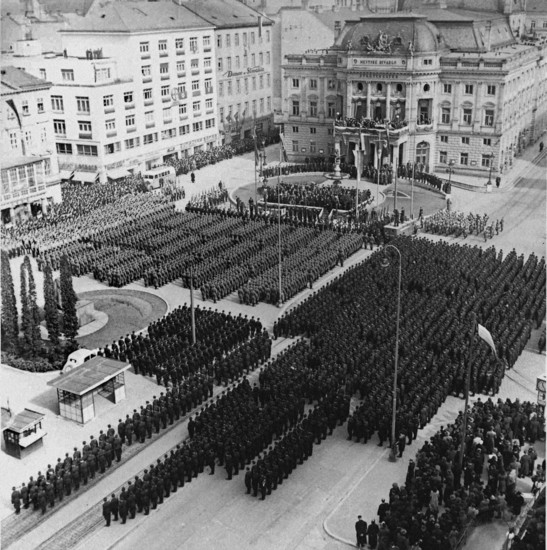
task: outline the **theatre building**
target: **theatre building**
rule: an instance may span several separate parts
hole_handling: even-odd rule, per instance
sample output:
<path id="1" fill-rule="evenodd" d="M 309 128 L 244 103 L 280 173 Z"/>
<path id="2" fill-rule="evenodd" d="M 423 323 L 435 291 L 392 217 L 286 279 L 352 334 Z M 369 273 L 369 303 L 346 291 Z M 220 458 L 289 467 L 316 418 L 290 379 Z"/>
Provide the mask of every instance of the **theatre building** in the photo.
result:
<path id="1" fill-rule="evenodd" d="M 354 162 L 353 150 L 361 141 L 366 163 L 377 163 L 378 140 L 389 141 L 392 164 L 419 162 L 428 171 L 445 172 L 450 162 L 462 174 L 476 175 L 503 174 L 525 147 L 536 141 L 547 127 L 547 46 L 523 42 L 516 36 L 508 15 L 495 12 L 476 12 L 458 9 L 430 9 L 423 13 L 374 14 L 347 22 L 332 47 L 320 54 L 286 55 L 283 66 L 282 114 L 276 117 L 276 122 L 283 124 L 286 149 L 292 161 L 302 161 L 307 157 L 339 154 L 347 162 Z"/>
<path id="2" fill-rule="evenodd" d="M 22 221 L 42 213 L 46 213 L 51 204 L 62 201 L 57 157 L 55 153 L 51 122 L 50 93 L 51 83 L 33 76 L 15 67 L 7 66 L 1 69 L 1 97 L 0 118 L 2 125 L 0 144 L 0 150 L 2 158 L 1 175 L 1 184 L 2 222 L 6 224 Z"/>

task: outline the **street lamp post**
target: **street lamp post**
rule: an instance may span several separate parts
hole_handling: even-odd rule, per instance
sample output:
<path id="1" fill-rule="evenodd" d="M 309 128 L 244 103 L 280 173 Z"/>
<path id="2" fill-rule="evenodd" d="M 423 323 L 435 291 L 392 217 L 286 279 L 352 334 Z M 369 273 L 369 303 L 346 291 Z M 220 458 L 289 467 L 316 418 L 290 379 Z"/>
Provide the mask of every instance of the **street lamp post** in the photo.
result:
<path id="1" fill-rule="evenodd" d="M 283 301 L 282 296 L 282 258 L 281 235 L 281 222 L 280 199 L 280 178 L 281 166 L 283 159 L 283 145 L 281 145 L 280 150 L 280 157 L 278 169 L 277 180 L 277 195 L 278 225 L 278 295 L 279 293 L 278 307 L 280 307 Z"/>
<path id="2" fill-rule="evenodd" d="M 451 195 L 451 178 L 452 174 L 454 171 L 454 166 L 455 162 L 453 159 L 449 161 L 447 171 L 449 175 L 448 186 L 448 192 L 447 194 Z M 447 206 L 448 204 L 448 200 L 450 200 L 451 199 L 447 199 Z"/>
<path id="3" fill-rule="evenodd" d="M 487 185 L 491 185 L 492 181 L 491 179 L 492 177 L 493 162 L 494 154 L 492 151 L 489 156 L 489 176 L 488 180 Z"/>
<path id="4" fill-rule="evenodd" d="M 400 322 L 401 289 L 402 269 L 402 256 L 400 250 L 394 245 L 389 244 L 384 247 L 384 258 L 381 263 L 382 267 L 388 267 L 390 263 L 387 257 L 387 249 L 391 248 L 397 253 L 399 258 L 398 281 L 397 303 L 396 324 L 395 356 L 394 369 L 393 398 L 391 436 L 391 450 L 389 460 L 395 462 L 397 458 L 396 450 L 396 424 L 397 402 L 397 386 L 398 366 L 399 344 Z"/>

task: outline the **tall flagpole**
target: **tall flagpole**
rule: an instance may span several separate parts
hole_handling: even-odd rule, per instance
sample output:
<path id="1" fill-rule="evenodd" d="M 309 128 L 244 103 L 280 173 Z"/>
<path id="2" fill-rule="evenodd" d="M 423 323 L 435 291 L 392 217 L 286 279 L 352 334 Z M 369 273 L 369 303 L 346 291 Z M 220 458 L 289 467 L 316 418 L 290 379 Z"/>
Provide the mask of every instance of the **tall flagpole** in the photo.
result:
<path id="1" fill-rule="evenodd" d="M 281 238 L 281 223 L 280 200 L 280 179 L 281 165 L 283 157 L 283 143 L 281 139 L 279 168 L 278 172 L 277 181 L 277 188 L 278 210 L 278 281 L 279 303 L 279 307 L 281 307 L 282 301 L 282 261 Z"/>
<path id="2" fill-rule="evenodd" d="M 474 358 L 475 336 L 477 329 L 477 322 L 476 315 L 473 311 L 470 316 L 471 320 L 471 337 L 465 384 L 465 402 L 461 432 L 461 439 L 459 459 L 460 473 L 461 476 L 463 469 L 463 462 L 467 433 L 468 409 L 470 378 L 470 374 Z"/>

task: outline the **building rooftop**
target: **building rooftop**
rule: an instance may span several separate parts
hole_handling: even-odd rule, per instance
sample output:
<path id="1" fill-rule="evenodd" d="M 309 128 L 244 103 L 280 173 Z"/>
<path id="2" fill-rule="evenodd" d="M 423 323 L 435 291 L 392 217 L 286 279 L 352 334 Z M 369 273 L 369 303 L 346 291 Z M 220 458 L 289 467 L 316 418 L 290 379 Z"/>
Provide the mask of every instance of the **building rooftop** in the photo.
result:
<path id="1" fill-rule="evenodd" d="M 99 356 L 97 356 L 72 369 L 67 374 L 62 374 L 58 377 L 48 382 L 48 385 L 73 394 L 81 396 L 92 390 L 126 370 L 130 368 L 131 364 Z"/>
<path id="2" fill-rule="evenodd" d="M 182 0 L 184 6 L 196 14 L 209 22 L 218 28 L 232 28 L 252 26 L 258 26 L 260 16 L 262 20 L 262 25 L 272 25 L 273 21 L 238 0 Z"/>
<path id="3" fill-rule="evenodd" d="M 5 66 L 0 69 L 1 75 L 1 95 L 9 94 L 7 93 L 30 91 L 40 89 L 48 88 L 53 85 L 49 82 L 33 76 L 23 70 L 17 68 L 12 66 Z"/>
<path id="4" fill-rule="evenodd" d="M 40 422 L 45 416 L 44 414 L 25 408 L 23 411 L 15 415 L 7 425 L 8 426 L 3 427 L 3 431 L 7 429 L 14 432 L 19 433 L 23 433 L 26 429 L 30 429 L 36 424 Z"/>
<path id="5" fill-rule="evenodd" d="M 95 32 L 99 33 L 120 32 L 130 33 L 135 32 L 149 32 L 181 29 L 202 29 L 211 28 L 211 24 L 185 7 L 171 2 L 124 1 L 112 3 L 95 2 L 91 7 L 85 17 L 75 17 L 70 19 L 70 28 L 60 32 Z"/>

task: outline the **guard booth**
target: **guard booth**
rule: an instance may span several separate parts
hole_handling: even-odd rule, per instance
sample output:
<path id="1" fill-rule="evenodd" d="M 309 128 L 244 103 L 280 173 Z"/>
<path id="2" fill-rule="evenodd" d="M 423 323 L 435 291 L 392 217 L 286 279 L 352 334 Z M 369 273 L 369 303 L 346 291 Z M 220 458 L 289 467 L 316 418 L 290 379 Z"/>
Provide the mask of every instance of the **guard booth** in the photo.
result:
<path id="1" fill-rule="evenodd" d="M 3 430 L 3 434 L 6 453 L 20 459 L 24 458 L 39 448 L 43 446 L 43 437 L 47 434 L 42 428 L 42 421 L 45 415 L 30 409 L 25 408 L 22 412 L 15 415 L 7 426 Z"/>
<path id="2" fill-rule="evenodd" d="M 98 394 L 112 402 L 117 403 L 125 398 L 125 371 L 130 368 L 131 364 L 103 357 L 97 356 L 72 369 L 47 383 L 57 389 L 59 408 L 59 414 L 68 419 L 84 424 L 94 418 L 96 413 L 95 399 Z"/>

